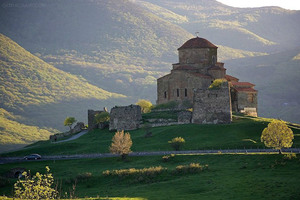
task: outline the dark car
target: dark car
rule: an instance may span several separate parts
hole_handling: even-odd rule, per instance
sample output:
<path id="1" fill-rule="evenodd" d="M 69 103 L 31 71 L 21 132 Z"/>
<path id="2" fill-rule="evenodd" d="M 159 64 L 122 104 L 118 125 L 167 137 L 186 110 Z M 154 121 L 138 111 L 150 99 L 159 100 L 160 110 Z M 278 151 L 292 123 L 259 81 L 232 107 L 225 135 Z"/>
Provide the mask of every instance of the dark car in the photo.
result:
<path id="1" fill-rule="evenodd" d="M 36 154 L 30 154 L 32 155 L 25 156 L 24 159 L 27 160 L 35 160 L 43 158 L 40 156 L 42 155 Z"/>

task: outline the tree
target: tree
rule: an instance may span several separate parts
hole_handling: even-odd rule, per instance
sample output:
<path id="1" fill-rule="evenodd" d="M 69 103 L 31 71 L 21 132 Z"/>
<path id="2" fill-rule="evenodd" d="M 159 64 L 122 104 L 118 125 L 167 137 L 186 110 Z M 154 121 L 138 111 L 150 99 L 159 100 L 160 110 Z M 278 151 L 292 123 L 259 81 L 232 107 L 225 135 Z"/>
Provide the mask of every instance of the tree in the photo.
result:
<path id="1" fill-rule="evenodd" d="M 16 198 L 21 199 L 54 199 L 56 198 L 58 194 L 57 190 L 51 187 L 53 185 L 54 181 L 52 174 L 48 172 L 50 172 L 50 168 L 46 165 L 46 174 L 40 174 L 38 171 L 32 178 L 27 172 L 23 172 L 24 180 L 19 179 L 14 185 L 14 194 Z"/>
<path id="2" fill-rule="evenodd" d="M 77 120 L 73 117 L 67 117 L 64 122 L 64 126 L 69 126 L 71 132 L 72 126 L 76 121 Z"/>
<path id="3" fill-rule="evenodd" d="M 109 148 L 110 152 L 114 154 L 118 154 L 121 155 L 122 159 L 125 160 L 127 155 L 131 152 L 132 141 L 129 133 L 125 133 L 125 135 L 123 130 L 121 131 L 117 131 L 113 137 L 112 139 L 112 143 L 110 147 Z"/>
<path id="4" fill-rule="evenodd" d="M 278 150 L 279 150 L 279 154 L 281 154 L 281 149 L 283 148 L 287 148 L 291 147 L 293 143 L 292 141 L 294 138 L 293 132 L 283 121 L 279 120 L 273 120 L 272 122 L 268 124 L 268 127 L 263 130 L 261 137 L 261 141 L 264 142 L 265 146 L 270 147 L 272 147 Z"/>
<path id="5" fill-rule="evenodd" d="M 143 99 L 141 99 L 135 104 L 138 105 L 141 107 L 142 113 L 148 113 L 150 112 L 152 107 L 152 103 L 150 101 Z"/>
<path id="6" fill-rule="evenodd" d="M 181 137 L 177 137 L 175 138 L 174 138 L 170 141 L 167 142 L 177 151 L 180 150 L 180 149 L 183 145 L 185 142 L 185 140 Z"/>
<path id="7" fill-rule="evenodd" d="M 96 123 L 104 123 L 109 121 L 110 120 L 110 116 L 108 112 L 102 112 L 97 114 L 96 114 L 94 119 Z"/>

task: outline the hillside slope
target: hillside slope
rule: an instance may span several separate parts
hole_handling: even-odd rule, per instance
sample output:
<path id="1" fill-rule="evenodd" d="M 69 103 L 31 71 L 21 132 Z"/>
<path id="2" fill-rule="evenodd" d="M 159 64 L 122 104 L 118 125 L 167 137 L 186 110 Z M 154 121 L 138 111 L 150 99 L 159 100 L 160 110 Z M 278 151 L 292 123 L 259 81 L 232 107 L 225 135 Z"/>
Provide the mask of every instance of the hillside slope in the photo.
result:
<path id="1" fill-rule="evenodd" d="M 16 106 L 25 106 L 34 104 L 37 105 L 42 103 L 44 104 L 56 102 L 64 100 L 92 98 L 103 100 L 110 98 L 122 98 L 124 96 L 108 92 L 95 86 L 91 85 L 84 80 L 72 75 L 66 73 L 53 67 L 30 53 L 4 35 L 0 34 L 0 71 L 1 69 L 0 78 L 1 86 L 0 91 L 1 107 L 9 108 L 13 108 Z"/>
<path id="2" fill-rule="evenodd" d="M 243 80 L 254 82 L 259 92 L 258 95 L 259 102 L 258 107 L 259 114 L 268 117 L 278 118 L 297 123 L 299 123 L 300 115 L 299 111 L 300 109 L 300 97 L 299 93 L 300 89 L 299 83 L 300 65 L 300 61 L 296 56 L 300 52 L 300 48 L 284 52 L 253 58 L 248 58 L 237 60 L 227 61 L 228 69 L 228 73 L 238 77 Z"/>
<path id="3" fill-rule="evenodd" d="M 277 7 L 247 8 L 236 8 L 225 5 L 214 0 L 207 1 L 203 0 L 193 1 L 195 0 L 169 0 L 165 1 L 153 0 L 133 0 L 138 4 L 144 7 L 151 12 L 156 14 L 167 20 L 177 24 L 192 33 L 198 32 L 203 38 L 208 38 L 216 43 L 234 48 L 253 51 L 274 52 L 278 52 L 279 48 L 285 50 L 297 47 L 300 43 L 299 35 L 300 31 L 299 23 L 300 15 L 300 11 L 295 11 L 287 10 Z M 172 16 L 179 16 L 180 21 L 172 20 Z"/>
<path id="4" fill-rule="evenodd" d="M 152 13 L 129 1 L 121 0 L 97 1 L 67 0 L 63 2 L 47 0 L 36 4 L 35 8 L 29 6 L 24 9 L 20 6 L 0 8 L 0 31 L 7 35 L 27 49 L 54 66 L 64 71 L 84 77 L 89 83 L 110 91 L 121 93 L 125 91 L 128 96 L 132 96 L 136 99 L 145 98 L 155 102 L 156 79 L 167 73 L 171 67 L 171 63 L 177 63 L 177 50 L 184 42 L 194 36 L 182 28 Z M 261 55 L 262 53 L 238 50 L 226 47 L 220 49 L 220 60 Z M 23 1 L 13 0 L 14 5 L 22 5 Z M 10 1 L 3 1 L 10 4 Z"/>
<path id="5" fill-rule="evenodd" d="M 94 107 L 88 107 L 97 104 L 101 109 L 105 106 L 112 106 L 113 103 L 117 103 L 116 99 L 120 99 L 119 103 L 126 99 L 124 95 L 109 92 L 90 84 L 85 80 L 55 68 L 27 51 L 16 43 L 4 35 L 0 34 L 0 101 L 0 107 L 24 117 L 17 120 L 18 122 L 42 127 L 44 126 L 62 129 L 62 124 L 65 117 L 72 114 L 80 120 L 85 121 L 87 109 Z M 106 103 L 110 100 L 110 104 Z"/>
<path id="6" fill-rule="evenodd" d="M 16 148 L 17 147 L 24 145 L 41 140 L 45 140 L 49 139 L 51 132 L 47 130 L 38 128 L 39 127 L 33 126 L 28 126 L 17 122 L 18 117 L 12 114 L 1 108 L 0 109 L 0 152 L 6 150 L 12 150 Z"/>

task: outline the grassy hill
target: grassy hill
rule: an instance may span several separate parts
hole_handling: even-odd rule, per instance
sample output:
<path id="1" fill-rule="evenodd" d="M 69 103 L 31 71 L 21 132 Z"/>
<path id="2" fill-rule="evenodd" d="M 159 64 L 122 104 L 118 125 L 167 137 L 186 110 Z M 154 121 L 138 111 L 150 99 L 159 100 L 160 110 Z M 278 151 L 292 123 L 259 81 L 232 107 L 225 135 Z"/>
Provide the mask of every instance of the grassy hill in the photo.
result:
<path id="1" fill-rule="evenodd" d="M 297 155 L 293 158 L 286 155 L 272 154 L 218 154 L 214 155 L 176 155 L 166 162 L 160 156 L 130 157 L 124 162 L 119 157 L 112 158 L 61 160 L 13 163 L 0 165 L 0 195 L 6 195 L 11 196 L 13 184 L 17 179 L 6 178 L 5 174 L 11 169 L 18 167 L 24 167 L 33 173 L 38 172 L 44 173 L 45 166 L 49 166 L 58 185 L 59 191 L 64 198 L 71 196 L 84 198 L 93 197 L 97 199 L 124 198 L 132 198 L 152 200 L 159 199 L 251 199 L 296 199 L 300 198 L 299 187 L 299 178 L 300 160 Z M 267 126 L 269 119 L 261 119 L 257 118 L 249 119 L 239 118 L 229 125 L 183 125 L 152 128 L 153 137 L 144 138 L 144 130 L 130 131 L 133 141 L 133 151 L 148 151 L 171 150 L 167 141 L 177 136 L 182 136 L 187 140 L 184 149 L 203 149 L 251 148 L 263 147 L 259 140 L 263 128 Z M 107 152 L 113 133 L 106 130 L 94 130 L 76 140 L 58 144 L 46 142 L 39 142 L 31 145 L 22 151 L 6 154 L 12 156 L 16 155 L 20 156 L 35 152 L 43 155 L 56 154 L 74 154 Z M 107 170 L 114 170 L 135 168 L 141 169 L 160 166 L 166 169 L 161 173 L 153 174 L 136 175 L 132 173 L 126 176 L 106 176 L 102 173 Z M 176 168 L 181 165 L 187 165 L 191 163 L 199 163 L 203 165 L 208 165 L 208 169 L 198 172 L 177 172 Z M 299 137 L 300 129 L 293 129 L 295 135 L 294 144 L 299 147 L 300 142 Z"/>
<path id="2" fill-rule="evenodd" d="M 141 129 L 133 131 L 129 131 L 133 142 L 132 150 L 136 152 L 147 151 L 168 151 L 172 150 L 171 146 L 167 143 L 175 137 L 182 137 L 187 141 L 182 150 L 220 149 L 226 149 L 263 148 L 264 144 L 260 142 L 260 138 L 262 131 L 268 124 L 269 120 L 263 119 L 250 119 L 236 118 L 232 124 L 228 125 L 199 125 L 193 124 L 162 127 L 150 128 L 153 136 L 149 138 L 144 138 L 145 130 Z M 46 141 L 35 143 L 24 149 L 6 154 L 4 156 L 23 156 L 29 154 L 38 152 L 43 155 L 66 155 L 92 153 L 108 153 L 111 142 L 114 132 L 111 132 L 107 130 L 94 130 L 76 140 L 57 144 Z M 295 136 L 293 147 L 300 146 L 299 129 L 293 129 Z"/>

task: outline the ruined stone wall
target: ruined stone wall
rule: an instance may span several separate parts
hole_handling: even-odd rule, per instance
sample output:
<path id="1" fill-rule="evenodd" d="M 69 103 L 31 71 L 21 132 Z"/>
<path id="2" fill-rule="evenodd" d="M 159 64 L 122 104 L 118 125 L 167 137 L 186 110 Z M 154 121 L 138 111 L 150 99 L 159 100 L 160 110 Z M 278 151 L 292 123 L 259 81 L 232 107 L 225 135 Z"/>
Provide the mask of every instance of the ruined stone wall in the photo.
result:
<path id="1" fill-rule="evenodd" d="M 117 106 L 111 109 L 110 116 L 109 130 L 134 130 L 140 127 L 140 125 L 142 118 L 141 111 L 141 107 L 137 105 L 132 105 L 128 106 L 123 106 L 121 107 Z"/>
<path id="2" fill-rule="evenodd" d="M 257 116 L 257 93 L 239 92 L 238 94 L 237 92 L 237 97 L 238 111 L 240 112 L 245 113 L 252 116 Z M 251 110 L 251 112 L 246 112 L 246 110 Z"/>
<path id="3" fill-rule="evenodd" d="M 204 78 L 188 72 L 181 70 L 177 70 L 179 71 L 174 71 L 170 74 L 166 76 L 159 79 L 158 78 L 157 93 L 157 104 L 161 104 L 173 101 L 180 102 L 178 103 L 188 102 L 192 103 L 193 102 L 194 90 L 200 88 L 204 89 L 208 88 L 211 83 L 212 79 L 208 78 Z"/>
<path id="4" fill-rule="evenodd" d="M 224 82 L 220 88 L 221 89 L 217 89 L 205 90 L 199 89 L 195 91 L 194 100 L 193 114 L 192 119 L 192 123 L 201 124 L 218 124 L 231 123 L 232 117 L 231 106 L 231 102 L 228 82 Z"/>
<path id="5" fill-rule="evenodd" d="M 95 123 L 94 118 L 95 120 L 95 115 L 99 113 L 104 112 L 102 111 L 88 110 L 88 130 L 92 130 L 98 127 L 98 125 L 99 124 Z"/>

